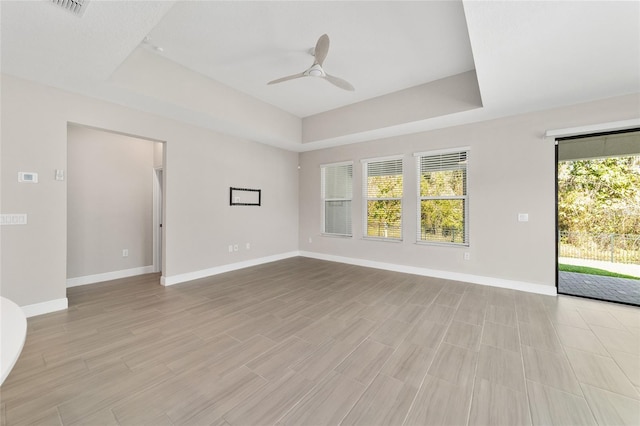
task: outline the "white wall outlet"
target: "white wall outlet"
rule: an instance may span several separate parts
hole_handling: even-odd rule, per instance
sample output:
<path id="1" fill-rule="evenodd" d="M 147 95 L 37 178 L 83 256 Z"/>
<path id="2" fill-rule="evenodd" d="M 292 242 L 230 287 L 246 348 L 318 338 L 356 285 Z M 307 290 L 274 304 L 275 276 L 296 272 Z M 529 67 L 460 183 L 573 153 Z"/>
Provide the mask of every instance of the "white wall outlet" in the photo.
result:
<path id="1" fill-rule="evenodd" d="M 527 222 L 529 221 L 529 217 L 528 213 L 519 213 L 518 216 L 518 221 L 521 222 Z"/>
<path id="2" fill-rule="evenodd" d="M 470 260 L 470 253 L 468 252 L 464 252 L 463 257 L 464 260 Z"/>
<path id="3" fill-rule="evenodd" d="M 308 239 L 309 244 L 310 243 L 312 243 L 312 239 L 310 236 Z"/>
<path id="4" fill-rule="evenodd" d="M 238 243 L 237 245 L 236 243 L 233 247 L 233 251 L 237 252 L 239 249 Z"/>
<path id="5" fill-rule="evenodd" d="M 250 243 L 247 242 L 246 245 L 246 250 L 250 250 Z"/>
<path id="6" fill-rule="evenodd" d="M 129 252 L 128 249 L 123 249 L 122 252 L 122 257 L 127 257 L 129 256 Z"/>
<path id="7" fill-rule="evenodd" d="M 64 176 L 64 170 L 60 169 L 56 169 L 55 172 L 55 180 L 58 181 L 64 181 L 65 177 Z"/>
<path id="8" fill-rule="evenodd" d="M 229 253 L 232 253 L 233 251 L 233 246 L 231 245 L 229 245 L 228 248 Z"/>

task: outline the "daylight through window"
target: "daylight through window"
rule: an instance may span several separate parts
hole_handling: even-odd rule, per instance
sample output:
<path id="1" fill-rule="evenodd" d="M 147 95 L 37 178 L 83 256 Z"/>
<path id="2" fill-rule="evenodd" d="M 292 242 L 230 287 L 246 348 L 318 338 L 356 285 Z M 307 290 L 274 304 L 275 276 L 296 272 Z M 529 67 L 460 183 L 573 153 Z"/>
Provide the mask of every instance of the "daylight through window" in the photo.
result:
<path id="1" fill-rule="evenodd" d="M 468 150 L 452 151 L 416 154 L 418 171 L 418 194 L 419 202 L 417 208 L 418 226 L 417 242 L 424 242 L 463 245 L 468 245 L 468 207 L 467 172 Z"/>
<path id="2" fill-rule="evenodd" d="M 363 192 L 365 209 L 364 214 L 364 236 L 369 238 L 392 239 L 400 240 L 402 236 L 402 207 L 403 185 L 403 168 L 402 157 L 380 159 L 363 160 Z"/>

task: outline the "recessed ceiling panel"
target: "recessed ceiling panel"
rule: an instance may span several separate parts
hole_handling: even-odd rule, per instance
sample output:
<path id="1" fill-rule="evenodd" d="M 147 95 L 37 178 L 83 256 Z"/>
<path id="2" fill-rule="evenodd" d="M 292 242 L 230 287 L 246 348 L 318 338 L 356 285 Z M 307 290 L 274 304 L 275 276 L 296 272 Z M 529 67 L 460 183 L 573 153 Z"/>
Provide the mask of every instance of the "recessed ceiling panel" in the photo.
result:
<path id="1" fill-rule="evenodd" d="M 172 8 L 150 34 L 151 44 L 162 48 L 162 55 L 184 66 L 301 117 L 307 116 L 474 69 L 474 65 L 462 3 L 457 1 L 439 2 L 234 2 L 179 2 Z M 324 65 L 325 71 L 349 81 L 355 88 L 354 93 L 342 90 L 321 79 L 310 77 L 267 86 L 267 82 L 285 76 L 301 72 L 310 67 L 314 59 L 310 51 L 323 33 L 329 34 L 330 46 Z"/>
<path id="2" fill-rule="evenodd" d="M 527 1 L 523 2 L 507 1 L 465 2 L 465 9 L 484 106 L 488 108 L 497 108 L 504 112 L 542 109 L 632 93 L 640 91 L 640 1 Z"/>

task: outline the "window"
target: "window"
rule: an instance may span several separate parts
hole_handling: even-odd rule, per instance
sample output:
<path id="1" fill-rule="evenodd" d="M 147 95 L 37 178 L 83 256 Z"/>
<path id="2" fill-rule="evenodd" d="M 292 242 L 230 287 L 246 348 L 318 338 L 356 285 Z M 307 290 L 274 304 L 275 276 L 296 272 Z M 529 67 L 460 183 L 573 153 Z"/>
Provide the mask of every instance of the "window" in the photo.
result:
<path id="1" fill-rule="evenodd" d="M 321 170 L 322 217 L 323 224 L 322 229 L 323 234 L 346 236 L 352 236 L 352 225 L 351 214 L 352 192 L 353 162 L 322 165 Z"/>
<path id="2" fill-rule="evenodd" d="M 363 160 L 363 181 L 364 213 L 364 236 L 370 238 L 391 239 L 400 240 L 402 236 L 402 207 L 403 185 L 403 168 L 402 157 L 394 157 L 381 159 Z"/>
<path id="3" fill-rule="evenodd" d="M 418 225 L 417 242 L 423 242 L 462 245 L 468 245 L 468 204 L 467 181 L 467 169 L 468 149 L 452 151 L 446 151 L 414 154 L 417 158 L 418 178 L 418 204 L 417 209 Z"/>

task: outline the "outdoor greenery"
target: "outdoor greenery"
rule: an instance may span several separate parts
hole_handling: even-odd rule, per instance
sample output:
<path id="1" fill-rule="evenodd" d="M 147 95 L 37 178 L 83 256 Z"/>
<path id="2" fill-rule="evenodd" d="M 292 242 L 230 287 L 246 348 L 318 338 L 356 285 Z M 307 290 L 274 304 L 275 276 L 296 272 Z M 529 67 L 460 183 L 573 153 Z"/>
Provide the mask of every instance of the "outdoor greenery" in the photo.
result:
<path id="1" fill-rule="evenodd" d="M 559 270 L 566 272 L 573 272 L 587 274 L 592 275 L 607 276 L 621 278 L 633 279 L 640 280 L 640 277 L 637 277 L 613 272 L 597 268 L 588 267 L 572 265 L 563 264 L 559 264 Z"/>
<path id="2" fill-rule="evenodd" d="M 463 243 L 465 235 L 464 228 L 464 205 L 466 170 L 455 169 L 422 173 L 420 181 L 420 197 L 441 197 L 436 199 L 421 199 L 421 231 L 422 239 L 429 240 Z"/>
<path id="3" fill-rule="evenodd" d="M 419 240 L 448 243 L 466 243 L 466 158 L 467 152 L 453 152 L 421 157 L 419 165 L 420 187 L 419 209 L 420 219 Z M 391 159 L 366 163 L 366 235 L 371 237 L 390 238 L 402 238 L 402 218 L 403 172 L 401 159 Z"/>
<path id="4" fill-rule="evenodd" d="M 601 250 L 603 259 L 608 259 L 612 249 L 618 257 L 631 256 L 632 261 L 640 258 L 640 243 L 636 236 L 640 236 L 640 156 L 570 161 L 558 163 L 558 227 L 561 234 L 562 245 Z M 421 239 L 452 242 L 464 242 L 464 203 L 466 175 L 465 170 L 453 169 L 424 172 L 420 177 Z M 400 239 L 401 233 L 403 180 L 401 174 L 368 176 L 367 235 Z"/>
<path id="5" fill-rule="evenodd" d="M 558 226 L 560 231 L 585 232 L 596 234 L 640 234 L 640 156 L 584 160 L 561 162 L 558 166 Z"/>
<path id="6" fill-rule="evenodd" d="M 369 176 L 367 184 L 368 194 L 368 198 L 379 198 L 376 200 L 367 200 L 367 235 L 372 237 L 401 238 L 401 221 L 402 217 L 401 206 L 401 201 L 403 190 L 403 178 L 401 174 L 399 175 L 391 175 Z"/>
<path id="7" fill-rule="evenodd" d="M 640 156 L 581 160 L 562 162 L 558 164 L 558 224 L 560 239 L 560 256 L 589 258 L 614 262 L 633 263 L 640 262 Z"/>

